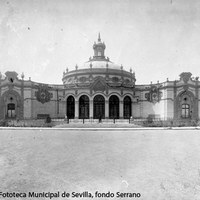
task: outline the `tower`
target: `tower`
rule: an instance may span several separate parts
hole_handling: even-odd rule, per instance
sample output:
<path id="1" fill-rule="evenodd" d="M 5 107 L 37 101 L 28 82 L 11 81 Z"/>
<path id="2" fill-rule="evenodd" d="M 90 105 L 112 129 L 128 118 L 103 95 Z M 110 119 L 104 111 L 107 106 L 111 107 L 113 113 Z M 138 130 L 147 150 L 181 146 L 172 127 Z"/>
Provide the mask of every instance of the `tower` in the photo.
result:
<path id="1" fill-rule="evenodd" d="M 94 52 L 93 60 L 105 60 L 105 57 L 104 52 L 106 47 L 103 41 L 103 43 L 102 43 L 100 35 L 100 32 L 98 36 L 98 40 L 97 44 L 96 41 L 93 46 Z"/>

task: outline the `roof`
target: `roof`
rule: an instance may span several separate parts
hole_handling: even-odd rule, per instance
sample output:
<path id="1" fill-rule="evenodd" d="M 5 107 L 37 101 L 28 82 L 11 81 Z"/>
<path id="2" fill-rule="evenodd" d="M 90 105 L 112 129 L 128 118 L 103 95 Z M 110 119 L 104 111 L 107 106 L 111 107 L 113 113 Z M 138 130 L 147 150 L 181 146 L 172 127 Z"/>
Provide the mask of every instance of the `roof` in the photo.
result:
<path id="1" fill-rule="evenodd" d="M 109 61 L 103 60 L 96 61 L 98 60 L 94 61 L 89 61 L 85 63 L 81 66 L 77 67 L 80 69 L 83 69 L 92 68 L 90 67 L 95 68 L 99 68 L 106 69 L 104 68 L 115 69 L 121 69 L 121 66 L 116 64 Z"/>

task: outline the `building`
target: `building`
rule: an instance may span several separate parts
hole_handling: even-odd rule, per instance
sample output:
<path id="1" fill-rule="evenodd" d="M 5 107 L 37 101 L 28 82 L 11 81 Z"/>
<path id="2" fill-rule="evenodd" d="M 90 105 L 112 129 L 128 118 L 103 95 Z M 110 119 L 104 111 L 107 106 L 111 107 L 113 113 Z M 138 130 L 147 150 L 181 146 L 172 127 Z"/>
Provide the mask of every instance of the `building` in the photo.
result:
<path id="1" fill-rule="evenodd" d="M 31 79 L 25 81 L 23 73 L 19 78 L 18 73 L 9 71 L 5 73 L 5 76 L 0 75 L 0 119 L 10 118 L 23 119 L 32 119 L 43 118 L 50 116 L 53 118 L 63 118 L 66 116 L 71 119 L 86 119 L 90 118 L 94 119 L 103 118 L 128 119 L 132 116 L 134 118 L 143 118 L 152 117 L 166 119 L 198 120 L 200 115 L 199 104 L 199 98 L 200 85 L 198 77 L 192 78 L 191 72 L 184 72 L 180 74 L 179 80 L 170 81 L 166 80 L 165 82 L 146 85 L 137 85 L 136 82 L 135 74 L 132 70 L 126 71 L 123 66 L 118 65 L 112 62 L 109 58 L 105 56 L 105 51 L 106 45 L 102 42 L 99 34 L 97 43 L 93 45 L 94 54 L 82 67 L 75 66 L 75 70 L 70 71 L 66 70 L 63 74 L 63 84 L 59 85 L 43 84 L 31 81 Z"/>

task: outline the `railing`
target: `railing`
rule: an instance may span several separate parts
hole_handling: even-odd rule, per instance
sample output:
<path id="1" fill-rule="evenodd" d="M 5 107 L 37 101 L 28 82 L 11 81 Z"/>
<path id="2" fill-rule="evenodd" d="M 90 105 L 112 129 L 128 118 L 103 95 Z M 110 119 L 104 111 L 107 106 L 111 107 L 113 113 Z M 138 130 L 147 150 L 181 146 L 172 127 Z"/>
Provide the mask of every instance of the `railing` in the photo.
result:
<path id="1" fill-rule="evenodd" d="M 198 126 L 200 125 L 200 121 L 197 119 L 180 119 L 164 118 L 158 118 L 154 119 L 146 118 L 139 119 L 133 119 L 131 122 L 131 123 L 142 126 L 149 127 L 175 127 L 192 126 Z"/>
<path id="2" fill-rule="evenodd" d="M 52 121 L 59 122 L 65 121 L 67 123 L 92 123 L 90 124 L 95 123 L 95 124 L 99 123 L 108 124 L 116 123 L 120 124 L 120 123 L 124 124 L 125 122 L 126 124 L 130 123 L 130 119 L 92 119 L 94 118 L 84 119 L 85 118 L 81 119 L 70 119 L 64 118 L 60 119 L 56 118 L 52 118 Z"/>
<path id="3" fill-rule="evenodd" d="M 98 119 L 92 119 L 94 118 L 86 119 L 66 119 L 62 118 L 62 119 L 53 118 L 52 120 L 52 124 L 53 126 L 57 124 L 71 124 L 75 123 L 82 124 L 116 124 L 127 124 L 134 125 L 142 127 L 175 127 L 194 126 L 200 126 L 200 122 L 199 120 L 191 119 L 180 119 L 174 120 L 170 118 L 166 119 L 158 118 L 154 119 L 144 118 L 121 119 L 101 119 L 101 121 Z M 24 120 L 8 119 L 10 120 L 5 120 L 6 124 L 10 126 L 42 126 L 46 123 L 45 120 L 41 119 L 29 120 Z M 0 126 L 6 126 L 6 125 L 1 124 L 3 125 L 0 124 Z"/>
<path id="4" fill-rule="evenodd" d="M 175 120 L 171 118 L 152 118 L 154 119 L 146 118 L 139 118 L 121 119 L 100 119 L 102 120 L 90 118 L 88 119 L 58 119 L 55 121 L 66 121 L 66 123 L 77 123 L 88 124 L 88 123 L 92 124 L 96 124 L 100 123 L 105 124 L 132 124 L 147 127 L 169 127 L 176 126 L 174 127 L 187 126 L 196 126 L 200 125 L 200 124 L 199 120 L 194 120 L 190 119 L 184 120 L 186 119 L 179 119 Z"/>

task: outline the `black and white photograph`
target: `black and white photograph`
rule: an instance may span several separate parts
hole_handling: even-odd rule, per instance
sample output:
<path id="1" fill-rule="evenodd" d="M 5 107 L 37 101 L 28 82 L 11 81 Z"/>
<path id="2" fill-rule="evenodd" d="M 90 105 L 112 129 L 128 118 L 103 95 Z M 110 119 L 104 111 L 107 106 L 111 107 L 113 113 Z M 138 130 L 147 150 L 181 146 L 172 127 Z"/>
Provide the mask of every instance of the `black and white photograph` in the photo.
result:
<path id="1" fill-rule="evenodd" d="M 200 37 L 200 0 L 0 0 L 0 200 L 30 200 L 34 199 L 43 200 L 105 200 L 130 199 L 147 200 L 200 200 Z"/>

